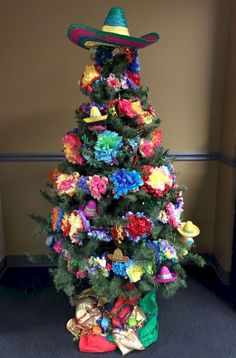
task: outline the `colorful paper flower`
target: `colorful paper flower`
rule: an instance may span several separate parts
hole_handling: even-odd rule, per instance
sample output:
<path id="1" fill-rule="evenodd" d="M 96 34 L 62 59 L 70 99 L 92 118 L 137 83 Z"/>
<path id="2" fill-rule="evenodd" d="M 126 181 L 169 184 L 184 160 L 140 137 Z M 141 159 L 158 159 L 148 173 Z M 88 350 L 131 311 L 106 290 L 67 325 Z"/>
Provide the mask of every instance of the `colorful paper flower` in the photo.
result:
<path id="1" fill-rule="evenodd" d="M 114 240 L 118 242 L 121 242 L 125 237 L 126 236 L 124 228 L 121 224 L 120 226 L 115 226 L 111 228 L 111 233 Z"/>
<path id="2" fill-rule="evenodd" d="M 45 242 L 45 243 L 48 248 L 52 248 L 54 243 L 54 237 L 52 236 L 48 236 Z"/>
<path id="3" fill-rule="evenodd" d="M 50 217 L 52 225 L 52 228 L 54 232 L 60 233 L 61 231 L 61 222 L 63 217 L 63 213 L 62 209 L 58 207 L 54 207 L 52 211 L 51 217 Z"/>
<path id="4" fill-rule="evenodd" d="M 154 146 L 155 147 L 159 147 L 161 145 L 162 141 L 162 131 L 158 129 L 157 129 L 151 133 L 151 140 Z"/>
<path id="5" fill-rule="evenodd" d="M 129 265 L 126 269 L 127 274 L 131 283 L 134 282 L 132 283 L 138 282 L 141 278 L 144 272 L 144 271 L 143 267 L 137 264 L 133 263 L 131 264 L 129 264 Z"/>
<path id="6" fill-rule="evenodd" d="M 116 163 L 117 165 L 116 160 L 115 160 L 118 154 L 122 144 L 122 137 L 118 135 L 118 133 L 106 130 L 107 131 L 105 131 L 98 135 L 97 141 L 94 148 L 95 150 L 95 158 L 100 161 L 110 164 Z"/>
<path id="7" fill-rule="evenodd" d="M 146 241 L 146 246 L 152 248 L 155 254 L 155 257 L 158 264 L 163 263 L 161 262 L 165 261 L 169 260 L 173 262 L 177 262 L 178 259 L 175 248 L 167 241 L 169 240 L 158 240 L 156 241 Z"/>
<path id="8" fill-rule="evenodd" d="M 108 87 L 109 87 L 115 90 L 116 91 L 118 91 L 120 89 L 121 85 L 121 83 L 119 79 L 115 77 L 115 75 L 111 73 L 107 79 L 107 83 Z"/>
<path id="9" fill-rule="evenodd" d="M 135 107 L 135 103 L 137 102 L 132 102 L 131 100 L 125 99 L 120 99 L 122 100 L 118 100 L 118 109 L 120 114 L 124 115 L 129 118 L 133 118 L 138 115 L 137 111 L 137 107 Z"/>
<path id="10" fill-rule="evenodd" d="M 133 170 L 134 171 L 129 171 L 125 169 L 121 169 L 110 176 L 110 180 L 111 180 L 114 186 L 113 188 L 114 196 L 117 199 L 131 191 L 133 192 L 138 190 L 140 186 L 144 185 L 143 184 L 143 181 L 140 175 L 137 171 Z"/>
<path id="11" fill-rule="evenodd" d="M 141 126 L 142 125 L 147 125 L 152 124 L 152 123 L 154 119 L 154 118 L 148 111 L 144 111 L 140 114 L 139 115 L 137 120 L 137 124 Z"/>
<path id="12" fill-rule="evenodd" d="M 70 218 L 69 214 L 64 214 L 61 222 L 61 228 L 62 234 L 64 237 L 68 237 L 70 232 L 70 225 L 69 216 Z"/>
<path id="13" fill-rule="evenodd" d="M 146 166 L 141 167 L 141 168 L 145 173 L 143 177 L 144 184 L 142 188 L 143 190 L 151 192 L 154 196 L 158 196 L 156 197 L 162 196 L 172 187 L 174 182 L 173 177 L 173 176 L 170 172 L 167 166 L 164 165 L 159 167 L 155 167 L 146 165 Z"/>
<path id="14" fill-rule="evenodd" d="M 64 136 L 62 140 L 63 144 L 63 148 L 64 154 L 68 161 L 74 164 L 77 164 L 84 165 L 84 160 L 79 152 L 80 147 L 81 149 L 82 144 L 79 137 L 78 136 L 78 130 L 74 129 L 75 130 L 70 131 Z"/>
<path id="15" fill-rule="evenodd" d="M 63 173 L 58 175 L 56 181 L 56 187 L 58 195 L 60 196 L 64 194 L 66 194 L 72 197 L 75 193 L 75 190 L 77 186 L 77 182 L 80 176 L 78 172 L 74 172 L 73 174 L 65 174 Z"/>
<path id="16" fill-rule="evenodd" d="M 168 203 L 166 206 L 166 211 L 168 218 L 169 224 L 174 228 L 180 227 L 181 223 L 181 214 L 183 211 L 182 206 L 179 206 L 178 208 L 178 204 L 176 205 L 172 203 Z"/>
<path id="17" fill-rule="evenodd" d="M 80 240 L 78 234 L 81 232 L 85 232 L 89 229 L 90 225 L 89 221 L 86 218 L 82 211 L 78 210 L 74 210 L 69 216 L 68 220 L 70 227 L 69 236 L 71 240 L 72 243 L 75 243 L 80 244 Z"/>
<path id="18" fill-rule="evenodd" d="M 60 242 L 55 242 L 53 246 L 54 251 L 59 254 L 61 254 L 61 253 L 63 249 L 62 243 Z"/>
<path id="19" fill-rule="evenodd" d="M 155 151 L 154 146 L 152 141 L 147 139 L 142 138 L 140 142 L 139 149 L 140 152 L 142 156 L 146 158 L 150 158 L 154 155 Z"/>
<path id="20" fill-rule="evenodd" d="M 77 180 L 77 185 L 79 189 L 81 189 L 84 193 L 89 194 L 90 194 L 90 189 L 89 191 L 88 183 L 89 177 L 87 176 L 81 175 L 79 178 L 78 182 Z"/>
<path id="21" fill-rule="evenodd" d="M 141 86 L 140 76 L 139 73 L 135 73 L 130 71 L 127 71 L 126 74 L 128 81 L 129 87 L 133 89 L 136 89 Z"/>
<path id="22" fill-rule="evenodd" d="M 164 224 L 168 223 L 168 216 L 165 210 L 161 210 L 159 214 L 157 219 L 159 219 L 157 220 Z"/>
<path id="23" fill-rule="evenodd" d="M 109 272 L 107 268 L 107 264 L 106 259 L 105 257 L 99 258 L 101 257 L 96 257 L 92 256 L 88 259 L 88 263 L 89 265 L 87 270 L 90 275 L 91 275 L 95 274 L 98 269 L 102 274 L 103 276 L 107 277 L 109 276 Z"/>
<path id="24" fill-rule="evenodd" d="M 76 111 L 78 113 L 82 113 L 86 115 L 86 117 L 88 117 L 90 116 L 91 108 L 94 107 L 98 108 L 102 115 L 105 114 L 106 106 L 104 104 L 100 104 L 96 102 L 92 101 L 93 102 L 83 103 L 82 103 Z"/>
<path id="25" fill-rule="evenodd" d="M 107 230 L 103 228 L 92 228 L 88 231 L 87 236 L 91 239 L 102 241 L 108 242 L 112 240 L 112 238 L 108 230 Z"/>
<path id="26" fill-rule="evenodd" d="M 114 261 L 116 262 L 112 262 L 112 271 L 116 274 L 123 277 L 127 278 L 128 276 L 126 271 L 127 265 L 127 263 L 125 262 L 118 262 Z"/>
<path id="27" fill-rule="evenodd" d="M 85 67 L 80 83 L 80 87 L 83 93 L 87 94 L 87 92 L 92 92 L 92 83 L 101 78 L 100 70 L 99 66 L 91 65 L 89 65 Z"/>
<path id="28" fill-rule="evenodd" d="M 152 221 L 147 218 L 143 213 L 139 213 L 133 214 L 132 212 L 128 212 L 126 216 L 128 223 L 126 227 L 126 233 L 129 238 L 134 241 L 137 242 L 141 239 L 142 239 L 150 235 L 153 227 L 153 225 Z"/>
<path id="29" fill-rule="evenodd" d="M 100 200 L 104 194 L 105 194 L 107 189 L 108 179 L 105 177 L 101 177 L 97 175 L 93 175 L 95 176 L 89 177 L 89 180 L 87 181 L 88 187 L 93 198 Z"/>

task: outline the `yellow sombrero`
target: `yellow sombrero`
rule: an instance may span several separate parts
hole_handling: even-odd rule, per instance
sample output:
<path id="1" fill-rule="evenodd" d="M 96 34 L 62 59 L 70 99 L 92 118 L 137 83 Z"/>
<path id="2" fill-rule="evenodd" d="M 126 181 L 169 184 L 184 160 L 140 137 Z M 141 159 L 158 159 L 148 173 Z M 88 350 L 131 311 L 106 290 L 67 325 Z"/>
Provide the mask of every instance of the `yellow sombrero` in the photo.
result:
<path id="1" fill-rule="evenodd" d="M 90 117 L 84 118 L 84 121 L 87 123 L 91 123 L 100 121 L 105 120 L 106 120 L 108 116 L 107 114 L 105 115 L 101 115 L 101 113 L 99 109 L 95 106 L 92 106 L 90 112 Z"/>
<path id="2" fill-rule="evenodd" d="M 180 234 L 185 237 L 195 237 L 199 235 L 200 233 L 200 229 L 190 221 L 185 222 L 181 223 L 181 227 L 177 229 Z"/>

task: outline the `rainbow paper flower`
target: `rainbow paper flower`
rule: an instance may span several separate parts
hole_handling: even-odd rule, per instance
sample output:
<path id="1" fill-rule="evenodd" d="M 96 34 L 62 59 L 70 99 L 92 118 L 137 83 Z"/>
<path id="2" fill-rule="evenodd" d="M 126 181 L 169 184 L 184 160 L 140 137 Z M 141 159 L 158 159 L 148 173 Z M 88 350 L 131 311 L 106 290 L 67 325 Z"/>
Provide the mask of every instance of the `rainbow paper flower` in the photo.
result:
<path id="1" fill-rule="evenodd" d="M 93 175 L 95 176 L 89 177 L 89 180 L 87 181 L 88 187 L 93 198 L 99 200 L 101 199 L 103 194 L 105 194 L 107 189 L 108 179 L 105 177 L 101 177 L 97 175 Z"/>
<path id="2" fill-rule="evenodd" d="M 52 225 L 52 228 L 54 232 L 60 233 L 61 231 L 61 222 L 63 218 L 63 213 L 62 209 L 58 207 L 54 207 L 52 211 L 52 213 L 50 217 Z"/>
<path id="3" fill-rule="evenodd" d="M 77 172 L 72 173 L 74 174 L 65 174 L 63 173 L 58 175 L 56 181 L 56 187 L 58 195 L 60 196 L 64 194 L 66 194 L 72 197 L 75 193 L 76 188 L 77 186 L 77 182 L 80 176 L 81 175 Z"/>
<path id="4" fill-rule="evenodd" d="M 69 214 L 64 214 L 61 222 L 61 228 L 62 234 L 64 237 L 68 237 L 70 232 L 70 225 L 69 218 L 70 218 Z"/>
<path id="5" fill-rule="evenodd" d="M 82 144 L 78 135 L 78 131 L 79 130 L 75 129 L 71 131 L 70 131 L 64 136 L 62 140 L 63 144 L 63 148 L 64 154 L 68 161 L 74 164 L 78 164 L 82 165 L 84 164 L 84 160 L 79 152 L 80 147 L 81 149 Z"/>
<path id="6" fill-rule="evenodd" d="M 98 135 L 97 141 L 94 148 L 95 150 L 95 158 L 100 161 L 104 162 L 108 164 L 112 164 L 116 163 L 117 164 L 116 158 L 118 154 L 122 144 L 122 137 L 118 135 L 118 133 L 106 130 L 107 131 L 105 131 Z"/>
<path id="7" fill-rule="evenodd" d="M 126 227 L 126 233 L 129 238 L 134 241 L 137 242 L 141 239 L 142 239 L 150 235 L 153 227 L 153 222 L 150 220 L 142 213 L 137 212 L 136 214 L 131 213 L 133 212 L 128 212 L 125 217 L 127 219 L 128 223 Z"/>
<path id="8" fill-rule="evenodd" d="M 143 181 L 140 175 L 137 171 L 133 170 L 134 171 L 129 171 L 125 169 L 121 169 L 110 176 L 110 179 L 114 185 L 113 191 L 114 193 L 114 198 L 118 199 L 119 198 L 123 195 L 127 194 L 130 190 L 131 191 L 133 192 L 138 190 L 140 186 L 144 185 L 143 184 Z"/>
<path id="9" fill-rule="evenodd" d="M 174 182 L 174 178 L 173 174 L 171 174 L 167 166 L 164 165 L 159 167 L 155 167 L 146 165 L 146 166 L 141 167 L 141 168 L 145 173 L 143 177 L 144 183 L 142 189 L 146 191 L 150 192 L 155 196 L 159 197 L 162 196 L 173 186 Z"/>
<path id="10" fill-rule="evenodd" d="M 183 200 L 182 200 L 179 198 L 177 202 L 174 204 L 172 203 L 168 203 L 166 206 L 166 211 L 168 218 L 169 224 L 174 228 L 180 227 L 181 223 L 181 214 L 183 211 Z"/>
<path id="11" fill-rule="evenodd" d="M 157 220 L 158 218 L 158 221 L 164 224 L 168 223 L 168 216 L 165 210 L 161 210 L 159 214 Z"/>
<path id="12" fill-rule="evenodd" d="M 92 275 L 96 273 L 99 270 L 102 275 L 106 277 L 110 276 L 109 275 L 109 271 L 107 267 L 107 262 L 105 257 L 100 258 L 100 257 L 91 256 L 88 260 L 88 262 L 89 266 L 87 270 L 90 275 Z"/>
<path id="13" fill-rule="evenodd" d="M 78 210 L 74 210 L 69 216 L 68 221 L 70 228 L 69 232 L 69 236 L 71 240 L 72 243 L 81 243 L 78 234 L 81 232 L 85 232 L 89 229 L 90 225 L 89 221 L 86 218 L 82 211 Z"/>

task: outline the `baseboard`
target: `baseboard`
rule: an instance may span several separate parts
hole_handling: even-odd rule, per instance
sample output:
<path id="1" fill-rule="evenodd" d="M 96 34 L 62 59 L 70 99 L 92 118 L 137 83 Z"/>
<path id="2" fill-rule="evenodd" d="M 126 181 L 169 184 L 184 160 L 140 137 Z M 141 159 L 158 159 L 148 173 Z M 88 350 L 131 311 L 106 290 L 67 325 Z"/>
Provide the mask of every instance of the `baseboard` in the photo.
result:
<path id="1" fill-rule="evenodd" d="M 5 272 L 7 268 L 7 259 L 5 256 L 0 262 L 0 278 L 2 277 Z"/>

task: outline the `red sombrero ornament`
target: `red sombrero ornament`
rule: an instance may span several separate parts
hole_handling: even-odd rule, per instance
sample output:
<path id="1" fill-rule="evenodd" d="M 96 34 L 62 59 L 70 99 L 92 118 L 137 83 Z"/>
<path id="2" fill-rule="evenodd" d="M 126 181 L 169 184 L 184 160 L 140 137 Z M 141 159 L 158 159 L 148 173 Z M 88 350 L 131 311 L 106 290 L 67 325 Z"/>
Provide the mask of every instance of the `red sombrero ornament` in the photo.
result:
<path id="1" fill-rule="evenodd" d="M 122 8 L 118 7 L 113 7 L 115 8 L 111 8 L 105 20 L 101 31 L 94 28 L 78 23 L 73 24 L 69 26 L 67 34 L 70 40 L 77 45 L 83 48 L 88 49 L 95 46 L 104 45 L 118 47 L 126 47 L 138 49 L 143 48 L 152 44 L 158 41 L 160 37 L 158 33 L 150 33 L 140 37 L 134 37 L 130 36 L 124 12 Z"/>

